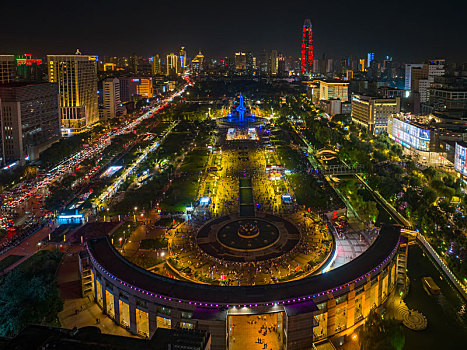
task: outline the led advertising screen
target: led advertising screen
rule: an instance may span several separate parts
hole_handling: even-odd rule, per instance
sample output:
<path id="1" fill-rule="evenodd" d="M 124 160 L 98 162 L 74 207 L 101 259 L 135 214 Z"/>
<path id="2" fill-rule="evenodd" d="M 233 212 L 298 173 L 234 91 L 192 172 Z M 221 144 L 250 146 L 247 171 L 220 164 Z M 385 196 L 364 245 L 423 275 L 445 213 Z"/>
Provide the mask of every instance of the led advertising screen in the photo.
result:
<path id="1" fill-rule="evenodd" d="M 454 166 L 455 170 L 465 176 L 467 176 L 467 164 L 466 160 L 467 156 L 467 146 L 456 143 L 455 152 Z"/>
<path id="2" fill-rule="evenodd" d="M 430 141 L 430 130 L 422 129 L 416 126 L 402 121 L 398 119 L 394 118 L 392 127 L 393 137 L 400 143 L 406 147 L 413 148 L 423 151 L 429 151 Z"/>

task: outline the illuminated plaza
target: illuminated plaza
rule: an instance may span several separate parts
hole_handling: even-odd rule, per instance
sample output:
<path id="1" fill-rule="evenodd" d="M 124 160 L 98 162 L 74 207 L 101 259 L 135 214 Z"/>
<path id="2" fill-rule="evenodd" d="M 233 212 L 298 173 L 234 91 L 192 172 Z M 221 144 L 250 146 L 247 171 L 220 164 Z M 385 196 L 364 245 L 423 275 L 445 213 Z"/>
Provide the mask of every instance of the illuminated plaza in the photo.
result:
<path id="1" fill-rule="evenodd" d="M 149 271 L 126 260 L 125 256 L 134 254 L 129 244 L 112 246 L 110 238 L 100 238 L 88 241 L 87 254 L 81 254 L 81 266 L 89 268 L 93 294 L 103 311 L 118 324 L 136 334 L 148 337 L 158 328 L 182 328 L 207 330 L 212 335 L 212 349 L 260 349 L 264 347 L 275 349 L 301 349 L 336 335 L 351 334 L 374 307 L 381 305 L 405 278 L 405 260 L 407 245 L 398 227 L 384 225 L 373 244 L 354 259 L 337 255 L 344 248 L 336 246 L 343 238 L 335 236 L 326 224 L 327 214 L 313 212 L 296 203 L 295 195 L 274 147 L 268 141 L 270 122 L 262 118 L 258 120 L 250 113 L 245 117 L 240 103 L 234 98 L 232 112 L 219 118 L 215 140 L 204 169 L 200 172 L 198 194 L 185 214 L 186 220 L 167 232 L 168 248 L 164 268 L 153 268 Z M 255 135 L 255 137 L 232 137 L 232 135 Z M 134 234 L 129 239 L 138 239 Z"/>
<path id="2" fill-rule="evenodd" d="M 467 45 L 458 45 L 467 28 L 461 14 L 467 12 L 467 1 L 420 12 L 428 4 L 404 3 L 403 9 L 382 2 L 360 7 L 349 2 L 274 1 L 194 2 L 153 1 L 133 6 L 115 1 L 94 6 L 46 3 L 5 2 L 4 28 L 0 56 L 0 349 L 309 350 L 423 350 L 457 349 L 467 342 L 467 59 Z M 389 34 L 388 28 L 405 28 L 403 35 Z"/>

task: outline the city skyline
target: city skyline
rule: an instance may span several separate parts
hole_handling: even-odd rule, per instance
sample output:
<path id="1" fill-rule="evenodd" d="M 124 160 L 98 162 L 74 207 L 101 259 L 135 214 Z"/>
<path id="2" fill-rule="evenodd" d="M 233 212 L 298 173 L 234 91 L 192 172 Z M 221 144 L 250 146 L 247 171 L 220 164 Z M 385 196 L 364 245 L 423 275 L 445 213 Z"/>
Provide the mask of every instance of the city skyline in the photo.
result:
<path id="1" fill-rule="evenodd" d="M 301 0 L 236 2 L 205 0 L 195 2 L 98 0 L 69 3 L 52 0 L 40 5 L 28 1 L 3 5 L 5 34 L 0 42 L 0 349 L 85 349 L 298 350 L 423 350 L 456 349 L 467 341 L 467 50 L 461 39 L 467 36 L 466 3 L 424 1 L 358 2 Z"/>
<path id="2" fill-rule="evenodd" d="M 199 50 L 211 57 L 229 56 L 236 50 L 259 52 L 263 49 L 275 49 L 289 56 L 300 57 L 301 28 L 305 19 L 310 17 L 313 27 L 315 57 L 328 56 L 360 56 L 373 51 L 379 57 L 390 56 L 399 61 L 418 61 L 427 57 L 444 57 L 451 61 L 462 62 L 467 54 L 467 48 L 457 44 L 458 38 L 467 34 L 467 28 L 462 25 L 462 15 L 467 9 L 467 4 L 444 4 L 440 9 L 432 2 L 397 3 L 393 6 L 377 7 L 365 1 L 355 8 L 342 3 L 329 5 L 313 1 L 306 4 L 300 1 L 292 0 L 286 4 L 260 1 L 249 3 L 239 1 L 235 5 L 211 1 L 203 1 L 203 7 L 198 4 L 187 4 L 178 8 L 166 1 L 156 3 L 138 2 L 130 15 L 123 16 L 119 13 L 124 7 L 124 2 L 115 2 L 114 9 L 102 6 L 96 8 L 94 3 L 82 3 L 82 10 L 74 13 L 51 3 L 34 11 L 22 12 L 21 27 L 7 17 L 3 25 L 14 29 L 0 44 L 1 53 L 29 52 L 36 56 L 53 53 L 60 54 L 73 53 L 78 47 L 84 53 L 111 56 L 129 55 L 133 53 L 150 56 L 156 52 L 167 53 L 177 50 L 180 45 L 187 46 L 188 57 L 193 57 Z M 9 3 L 6 10 L 14 13 L 20 11 L 17 4 Z M 77 23 L 73 27 L 68 23 Z M 64 28 L 59 32 L 56 28 Z"/>

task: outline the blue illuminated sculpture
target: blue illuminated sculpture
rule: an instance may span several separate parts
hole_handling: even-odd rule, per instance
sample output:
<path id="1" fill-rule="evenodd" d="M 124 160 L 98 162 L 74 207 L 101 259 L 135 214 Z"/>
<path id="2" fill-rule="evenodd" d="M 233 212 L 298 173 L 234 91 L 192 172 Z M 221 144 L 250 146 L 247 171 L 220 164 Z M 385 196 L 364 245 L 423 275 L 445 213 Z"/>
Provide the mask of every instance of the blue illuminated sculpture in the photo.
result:
<path id="1" fill-rule="evenodd" d="M 239 105 L 236 109 L 239 114 L 239 118 L 241 122 L 242 120 L 243 122 L 244 116 L 246 109 L 243 102 L 243 97 L 244 96 L 240 95 L 240 100 Z"/>

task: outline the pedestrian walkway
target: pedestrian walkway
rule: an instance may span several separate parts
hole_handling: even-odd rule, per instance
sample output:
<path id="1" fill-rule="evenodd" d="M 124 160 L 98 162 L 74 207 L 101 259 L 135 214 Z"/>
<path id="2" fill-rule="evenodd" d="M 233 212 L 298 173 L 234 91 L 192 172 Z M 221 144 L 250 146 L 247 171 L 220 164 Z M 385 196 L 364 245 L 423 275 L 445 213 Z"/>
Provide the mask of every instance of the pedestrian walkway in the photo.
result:
<path id="1" fill-rule="evenodd" d="M 426 318 L 423 314 L 416 310 L 410 309 L 408 307 L 399 293 L 393 293 L 386 304 L 388 309 L 388 316 L 400 321 L 403 325 L 412 330 L 417 331 L 423 330 L 427 328 L 428 323 Z"/>
<path id="2" fill-rule="evenodd" d="M 419 312 L 418 311 L 409 309 L 403 300 L 399 298 L 399 305 L 396 306 L 395 318 L 403 323 L 409 329 L 417 331 L 426 329 L 427 325 L 427 321 L 426 317 Z"/>
<path id="3" fill-rule="evenodd" d="M 114 321 L 104 314 L 97 304 L 89 297 L 82 298 L 81 293 L 81 284 L 78 267 L 78 253 L 74 252 L 65 255 L 57 273 L 57 283 L 60 289 L 60 293 L 64 303 L 63 309 L 58 315 L 61 327 L 68 329 L 79 328 L 89 326 L 94 326 L 99 328 L 102 333 L 131 337 L 134 337 L 131 333 L 116 324 Z"/>

